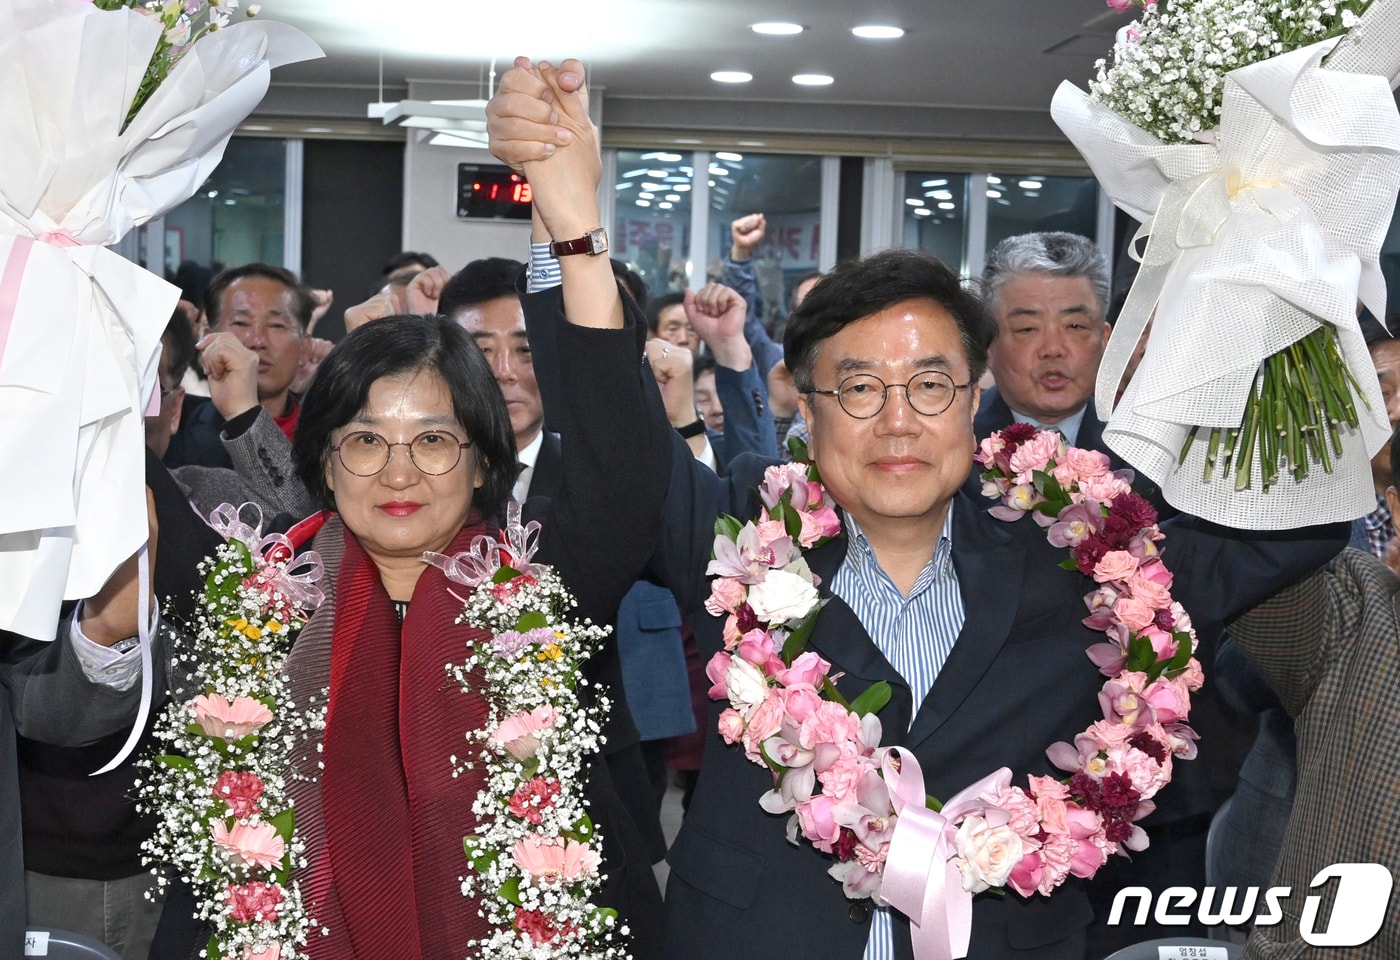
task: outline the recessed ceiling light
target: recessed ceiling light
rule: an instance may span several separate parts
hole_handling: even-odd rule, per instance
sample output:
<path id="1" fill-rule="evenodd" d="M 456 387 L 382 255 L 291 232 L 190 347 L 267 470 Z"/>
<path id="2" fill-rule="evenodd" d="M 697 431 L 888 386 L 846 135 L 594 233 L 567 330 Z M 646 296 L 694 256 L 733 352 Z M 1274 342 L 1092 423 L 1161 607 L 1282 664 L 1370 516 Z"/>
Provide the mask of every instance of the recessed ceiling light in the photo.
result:
<path id="1" fill-rule="evenodd" d="M 654 194 L 650 192 L 640 192 L 638 195 L 640 198 L 648 200 L 654 199 Z"/>
<path id="2" fill-rule="evenodd" d="M 652 178 L 659 179 L 664 179 L 669 173 L 669 171 L 662 169 L 651 169 L 647 171 L 647 175 Z"/>
<path id="3" fill-rule="evenodd" d="M 714 176 L 728 176 L 730 172 L 727 168 L 716 164 L 711 164 L 708 172 Z"/>
<path id="4" fill-rule="evenodd" d="M 924 188 L 945 186 L 948 182 L 947 179 L 930 179 L 922 182 L 921 186 L 926 187 Z"/>
<path id="5" fill-rule="evenodd" d="M 710 75 L 712 80 L 723 83 L 746 83 L 753 79 L 752 74 L 741 71 L 716 71 Z"/>
<path id="6" fill-rule="evenodd" d="M 640 189 L 654 191 L 661 191 L 666 189 L 665 185 L 661 183 L 647 182 L 643 182 Z"/>
<path id="7" fill-rule="evenodd" d="M 902 28 L 886 25 L 862 25 L 853 28 L 851 32 L 856 36 L 865 39 L 896 39 L 901 37 L 906 33 Z"/>
<path id="8" fill-rule="evenodd" d="M 788 22 L 760 22 L 752 25 L 751 29 L 756 33 L 773 36 L 782 36 L 795 35 L 803 32 L 804 27 L 799 24 Z"/>
<path id="9" fill-rule="evenodd" d="M 661 209 L 669 210 L 673 208 L 673 204 L 671 202 L 667 202 L 663 201 L 658 204 L 658 207 Z"/>
<path id="10" fill-rule="evenodd" d="M 652 153 L 643 154 L 640 159 L 645 160 L 655 160 L 667 163 L 672 163 L 680 161 L 683 157 L 679 154 L 663 152 L 650 152 Z"/>
<path id="11" fill-rule="evenodd" d="M 945 202 L 947 201 L 938 203 L 938 208 L 944 210 L 952 210 L 956 209 L 956 204 L 952 202 Z"/>
<path id="12" fill-rule="evenodd" d="M 675 202 L 680 201 L 681 198 L 679 194 L 673 193 L 664 195 L 667 201 Z"/>
<path id="13" fill-rule="evenodd" d="M 651 206 L 650 201 L 643 199 L 639 199 L 635 201 L 637 206 L 643 207 L 647 207 Z"/>
<path id="14" fill-rule="evenodd" d="M 645 175 L 649 172 L 645 169 L 635 169 L 623 173 L 622 178 L 630 178 Z"/>
<path id="15" fill-rule="evenodd" d="M 816 86 L 833 84 L 834 78 L 828 75 L 820 74 L 799 74 L 792 77 L 792 80 L 795 84 Z"/>
<path id="16" fill-rule="evenodd" d="M 953 199 L 953 195 L 951 191 L 947 190 L 937 190 L 930 193 L 929 196 L 938 200 L 949 200 Z"/>
<path id="17" fill-rule="evenodd" d="M 995 175 L 988 175 L 986 179 L 986 183 L 994 185 L 999 184 L 1002 182 L 1000 177 Z"/>
<path id="18" fill-rule="evenodd" d="M 743 155 L 732 152 L 722 152 L 714 153 L 715 158 L 724 161 L 735 163 L 743 162 Z"/>
<path id="19" fill-rule="evenodd" d="M 989 198 L 997 199 L 1002 197 L 1002 193 L 1000 190 L 992 189 L 987 189 L 985 195 Z"/>
<path id="20" fill-rule="evenodd" d="M 632 182 L 621 182 L 616 185 L 615 189 L 619 190 L 624 190 L 629 189 L 636 185 Z"/>
<path id="21" fill-rule="evenodd" d="M 906 204 L 915 207 L 924 207 L 924 201 L 919 198 L 906 198 Z"/>
<path id="22" fill-rule="evenodd" d="M 688 184 L 678 184 L 674 186 L 674 189 L 679 192 L 685 192 L 691 190 L 691 185 L 687 183 Z"/>
<path id="23" fill-rule="evenodd" d="M 1024 190 L 1039 190 L 1042 185 L 1039 181 L 1031 180 L 1022 180 L 1018 182 L 1018 186 Z"/>
<path id="24" fill-rule="evenodd" d="M 932 212 L 928 207 L 920 207 L 913 211 L 914 215 L 919 216 L 930 216 Z"/>

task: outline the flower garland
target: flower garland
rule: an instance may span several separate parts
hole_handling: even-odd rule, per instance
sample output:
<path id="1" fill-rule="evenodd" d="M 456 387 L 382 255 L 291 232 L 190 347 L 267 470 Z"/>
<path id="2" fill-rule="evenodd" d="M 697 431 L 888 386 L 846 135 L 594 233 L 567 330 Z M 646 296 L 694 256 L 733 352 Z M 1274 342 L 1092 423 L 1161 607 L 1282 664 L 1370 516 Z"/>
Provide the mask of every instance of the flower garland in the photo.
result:
<path id="1" fill-rule="evenodd" d="M 925 797 L 919 764 L 907 750 L 880 746 L 881 726 L 876 714 L 890 699 L 889 684 L 878 682 L 850 703 L 834 688 L 826 659 L 803 649 L 823 604 L 801 549 L 820 546 L 840 532 L 840 522 L 804 449 L 795 450 L 794 462 L 769 468 L 759 491 L 764 507 L 755 522 L 720 517 L 708 572 L 715 577 L 705 609 L 725 619 L 724 648 L 707 664 L 711 698 L 730 702 L 717 721 L 723 740 L 740 746 L 751 761 L 772 771 L 774 787 L 758 801 L 769 814 L 789 813 L 788 838 L 804 837 L 837 860 L 829 869 L 848 897 L 900 908 L 916 922 L 916 941 L 935 912 L 944 913 L 953 932 L 942 946 L 916 945 L 918 956 L 964 956 L 970 923 L 970 896 L 1005 885 L 1022 895 L 1048 894 L 1069 876 L 1091 877 L 1113 854 L 1148 846 L 1138 821 L 1153 809 L 1151 798 L 1171 780 L 1173 760 L 1193 757 L 1195 735 L 1186 724 L 1192 692 L 1202 684 L 1189 617 L 1170 594 L 1171 574 L 1161 561 L 1155 511 L 1110 466 L 1104 454 L 1066 446 L 1061 435 L 1017 424 L 981 443 L 983 492 L 1002 501 L 989 512 L 1008 522 L 1029 513 L 1045 528 L 1051 543 L 1073 551 L 1063 565 L 1093 578 L 1099 586 L 1086 599 L 1090 614 L 1084 624 L 1108 635 L 1087 654 L 1108 679 L 1098 697 L 1104 715 L 1069 743 L 1055 743 L 1046 754 L 1068 777 L 1030 776 L 1026 788 L 1012 786 L 1010 770 L 1001 769 L 940 805 Z"/>
<path id="2" fill-rule="evenodd" d="M 224 503 L 211 514 L 210 523 L 228 539 L 199 568 L 206 581 L 185 647 L 174 654 L 172 663 L 189 669 L 194 697 L 172 699 L 154 729 L 164 752 L 141 763 L 148 770 L 138 785 L 140 810 L 157 815 L 160 824 L 142 846 L 147 864 L 163 864 L 192 886 L 198 905 L 196 916 L 213 926 L 206 957 L 228 960 L 289 960 L 300 955 L 312 923 L 290 872 L 304 863 L 304 847 L 294 832 L 294 816 L 284 776 L 290 742 L 324 726 L 325 704 L 292 704 L 282 667 L 295 635 L 324 597 L 316 585 L 323 568 L 314 551 L 295 556 L 294 540 L 278 533 L 262 538 L 258 524 L 249 525 L 239 519 L 242 509 Z M 158 881 L 163 890 L 170 877 L 160 871 Z"/>
<path id="3" fill-rule="evenodd" d="M 540 524 L 520 525 L 518 504 L 511 503 L 503 544 L 489 537 L 475 537 L 470 550 L 452 557 L 426 552 L 422 559 L 441 568 L 448 578 L 471 588 L 458 621 L 492 633 L 491 644 L 472 649 L 465 662 L 447 667 L 464 692 L 477 691 L 486 698 L 491 713 L 484 728 L 465 732 L 468 740 L 481 744 L 488 780 L 471 806 L 479 825 L 463 842 L 471 868 L 463 883 L 464 895 L 482 897 L 484 917 L 496 928 L 489 938 L 469 945 L 495 960 L 546 960 L 557 957 L 626 960 L 625 927 L 612 909 L 596 907 L 588 901 L 600 887 L 601 838 L 587 814 L 583 791 L 589 758 L 601 749 L 601 726 L 610 702 L 600 689 L 587 704 L 579 695 L 588 682 L 579 669 L 601 646 L 608 629 L 564 618 L 575 603 L 551 567 L 531 563 Z M 475 763 L 455 756 L 450 759 L 459 771 Z"/>

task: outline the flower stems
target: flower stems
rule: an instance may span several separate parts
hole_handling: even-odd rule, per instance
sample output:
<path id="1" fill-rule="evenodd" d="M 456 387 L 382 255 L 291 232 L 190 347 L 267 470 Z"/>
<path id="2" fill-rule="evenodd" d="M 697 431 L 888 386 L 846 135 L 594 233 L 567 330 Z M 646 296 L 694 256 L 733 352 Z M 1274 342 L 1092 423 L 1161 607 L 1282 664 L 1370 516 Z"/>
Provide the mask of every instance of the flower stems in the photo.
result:
<path id="1" fill-rule="evenodd" d="M 1315 462 L 1327 473 L 1332 472 L 1334 459 L 1342 454 L 1342 431 L 1360 426 L 1355 397 L 1364 395 L 1340 353 L 1335 327 L 1325 325 L 1263 361 L 1249 394 L 1239 427 L 1212 427 L 1202 478 L 1209 484 L 1219 463 L 1223 474 L 1232 478 L 1236 490 L 1252 489 L 1256 479 L 1265 493 L 1277 482 L 1281 469 L 1290 472 L 1295 483 L 1304 480 Z M 1178 457 L 1183 463 L 1201 427 L 1192 426 Z M 1260 463 L 1257 476 L 1254 469 L 1256 452 Z"/>

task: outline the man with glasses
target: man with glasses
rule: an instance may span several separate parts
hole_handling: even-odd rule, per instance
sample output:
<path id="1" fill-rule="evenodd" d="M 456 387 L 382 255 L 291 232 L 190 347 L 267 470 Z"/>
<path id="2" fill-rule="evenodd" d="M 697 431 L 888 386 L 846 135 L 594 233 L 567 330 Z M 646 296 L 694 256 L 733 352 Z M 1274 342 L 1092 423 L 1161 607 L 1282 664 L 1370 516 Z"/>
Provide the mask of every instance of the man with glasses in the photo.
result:
<path id="1" fill-rule="evenodd" d="M 811 432 L 810 455 L 843 519 L 843 534 L 804 555 L 826 600 L 807 646 L 828 661 L 848 699 L 882 679 L 893 687 L 890 702 L 879 712 L 884 744 L 900 744 L 919 758 L 929 793 L 945 798 L 1004 765 L 1016 774 L 1057 775 L 1044 754 L 1047 745 L 1072 738 L 1094 720 L 1101 680 L 1083 652 L 1099 639 L 1082 624 L 1090 581 L 1058 567 L 1063 557 L 1036 524 L 995 521 L 962 487 L 972 468 L 973 426 L 993 326 L 981 303 L 946 266 L 919 252 L 897 250 L 840 265 L 810 293 L 788 323 L 783 346 Z M 764 813 L 758 798 L 773 787 L 771 774 L 710 734 L 695 795 L 671 853 L 667 891 L 668 957 L 674 960 L 787 956 L 880 960 L 912 957 L 908 920 L 867 900 L 847 900 L 827 872 L 833 860 L 787 838 L 784 819 Z M 488 109 L 492 151 L 530 177 L 541 230 L 561 246 L 598 230 L 596 132 L 588 119 L 581 64 L 570 59 L 558 70 L 517 60 Z M 753 517 L 758 509 L 757 487 L 770 460 L 740 456 L 724 479 L 698 467 L 677 438 L 667 501 L 650 570 L 693 616 L 703 657 L 724 649 L 724 618 L 703 613 L 717 516 Z M 1222 622 L 1327 559 L 1345 543 L 1344 527 L 1297 535 L 1286 551 L 1203 530 L 1172 530 L 1175 591 L 1205 638 Z M 1083 888 L 1073 881 L 1051 899 L 981 896 L 972 907 L 972 957 L 1082 958 L 1091 914 Z M 586 258 L 567 256 L 563 290 L 528 296 L 523 303 L 540 377 L 552 375 L 564 319 L 586 325 L 597 314 L 621 317 L 625 306 Z M 704 321 L 722 332 L 742 330 L 745 312 L 740 304 Z M 610 458 L 602 449 L 569 464 L 582 473 Z M 724 704 L 711 701 L 708 723 L 713 732 Z M 1190 577 L 1190 571 L 1229 571 L 1227 584 L 1218 576 Z"/>

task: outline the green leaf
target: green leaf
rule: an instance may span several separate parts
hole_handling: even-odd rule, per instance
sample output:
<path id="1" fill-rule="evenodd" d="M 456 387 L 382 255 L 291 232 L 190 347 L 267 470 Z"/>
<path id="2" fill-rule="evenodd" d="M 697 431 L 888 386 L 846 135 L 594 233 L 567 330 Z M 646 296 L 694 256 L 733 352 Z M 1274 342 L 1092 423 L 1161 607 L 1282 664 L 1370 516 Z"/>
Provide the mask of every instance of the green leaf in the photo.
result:
<path id="1" fill-rule="evenodd" d="M 1132 671 L 1145 672 L 1157 663 L 1157 656 L 1150 642 L 1146 637 L 1139 635 L 1133 635 L 1129 642 L 1128 656 L 1124 668 Z"/>
<path id="2" fill-rule="evenodd" d="M 782 518 L 784 522 L 785 531 L 792 540 L 797 543 L 801 533 L 802 525 L 800 512 L 791 508 L 784 503 L 779 505 L 783 512 Z"/>
<path id="3" fill-rule="evenodd" d="M 716 519 L 714 528 L 716 536 L 722 536 L 732 540 L 736 540 L 743 526 L 741 522 L 732 516 L 722 515 Z"/>
<path id="4" fill-rule="evenodd" d="M 1173 631 L 1173 638 L 1177 645 L 1177 651 L 1165 667 L 1169 673 L 1183 669 L 1187 666 L 1193 653 L 1190 635 L 1183 631 Z"/>
<path id="5" fill-rule="evenodd" d="M 879 712 L 890 701 L 892 694 L 892 689 L 888 681 L 879 681 L 866 689 L 850 704 L 851 711 L 862 717 Z"/>
<path id="6" fill-rule="evenodd" d="M 191 770 L 195 769 L 194 762 L 185 756 L 163 754 L 155 757 L 156 762 L 173 769 L 186 770 Z"/>
<path id="7" fill-rule="evenodd" d="M 549 622 L 545 613 L 541 611 L 532 610 L 524 613 L 516 620 L 515 630 L 521 633 L 548 626 Z"/>
<path id="8" fill-rule="evenodd" d="M 789 436 L 787 439 L 787 447 L 791 455 L 791 460 L 795 462 L 807 462 L 810 460 L 807 443 L 798 436 Z"/>
<path id="9" fill-rule="evenodd" d="M 501 887 L 498 894 L 509 902 L 518 906 L 523 904 L 519 892 L 520 880 L 518 876 L 509 878 Z"/>
<path id="10" fill-rule="evenodd" d="M 573 827 L 575 833 L 580 842 L 586 842 L 592 839 L 595 833 L 595 827 L 589 816 L 585 813 L 576 821 Z"/>
<path id="11" fill-rule="evenodd" d="M 505 583 L 522 575 L 519 571 L 503 563 L 492 577 L 491 582 L 495 584 Z"/>
<path id="12" fill-rule="evenodd" d="M 843 695 L 829 678 L 823 678 L 823 692 L 826 698 L 850 710 L 850 704 Z"/>
<path id="13" fill-rule="evenodd" d="M 817 617 L 827 601 L 823 598 L 808 614 L 790 634 L 783 645 L 781 656 L 785 663 L 790 665 L 796 657 L 802 653 L 815 627 Z"/>
<path id="14" fill-rule="evenodd" d="M 498 858 L 498 854 L 494 851 L 478 848 L 476 838 L 469 836 L 464 838 L 463 845 L 465 853 L 474 871 L 479 875 L 485 875 Z"/>
<path id="15" fill-rule="evenodd" d="M 1058 566 L 1062 569 L 1078 572 L 1078 562 L 1072 557 L 1060 562 Z"/>
<path id="16" fill-rule="evenodd" d="M 289 808 L 280 812 L 267 820 L 285 841 L 291 842 L 295 820 L 293 808 Z"/>

